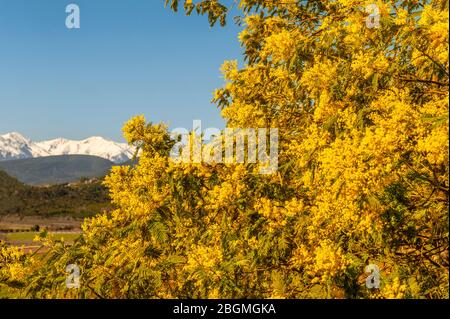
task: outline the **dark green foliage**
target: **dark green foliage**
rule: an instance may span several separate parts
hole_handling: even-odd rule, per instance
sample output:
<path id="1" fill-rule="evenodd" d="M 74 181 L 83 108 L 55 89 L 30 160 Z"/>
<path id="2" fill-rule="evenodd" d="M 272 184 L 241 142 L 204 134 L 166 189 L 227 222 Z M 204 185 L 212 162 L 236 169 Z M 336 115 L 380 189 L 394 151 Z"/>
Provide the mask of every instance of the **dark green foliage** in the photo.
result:
<path id="1" fill-rule="evenodd" d="M 111 206 L 108 195 L 107 189 L 101 184 L 101 180 L 95 179 L 87 182 L 71 184 L 54 185 L 46 187 L 29 186 L 24 184 L 9 176 L 4 172 L 0 170 L 0 216 L 14 214 L 48 216 L 69 215 L 73 217 L 86 217 L 94 215 L 105 209 L 109 209 Z"/>

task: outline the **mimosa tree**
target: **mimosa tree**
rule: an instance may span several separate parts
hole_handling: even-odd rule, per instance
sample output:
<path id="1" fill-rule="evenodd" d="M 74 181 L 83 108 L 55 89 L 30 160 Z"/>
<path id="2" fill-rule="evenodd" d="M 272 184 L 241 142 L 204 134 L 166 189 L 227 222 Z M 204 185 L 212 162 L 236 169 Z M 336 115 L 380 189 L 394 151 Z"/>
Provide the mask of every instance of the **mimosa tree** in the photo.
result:
<path id="1" fill-rule="evenodd" d="M 168 157 L 173 144 L 166 126 L 150 124 L 141 116 L 133 118 L 123 127 L 128 143 L 141 146 L 139 164 L 133 167 L 116 167 L 106 180 L 116 211 L 85 221 L 83 236 L 72 246 L 53 242 L 49 258 L 27 281 L 27 294 L 35 297 L 175 298 L 312 298 L 316 297 L 379 298 L 448 298 L 448 69 L 448 1 L 364 1 L 360 0 L 314 1 L 240 0 L 238 5 L 243 15 L 239 20 L 244 27 L 238 38 L 245 50 L 245 66 L 233 61 L 225 62 L 222 68 L 226 83 L 213 94 L 229 128 L 279 128 L 279 171 L 268 175 L 259 174 L 257 164 L 175 163 Z M 226 23 L 228 8 L 219 1 L 166 1 L 174 10 L 183 5 L 187 13 L 196 12 L 208 15 L 210 23 Z M 64 284 L 67 264 L 77 264 L 81 270 L 81 288 L 68 290 Z M 379 266 L 381 282 L 379 289 L 367 289 L 365 267 L 370 264 Z"/>

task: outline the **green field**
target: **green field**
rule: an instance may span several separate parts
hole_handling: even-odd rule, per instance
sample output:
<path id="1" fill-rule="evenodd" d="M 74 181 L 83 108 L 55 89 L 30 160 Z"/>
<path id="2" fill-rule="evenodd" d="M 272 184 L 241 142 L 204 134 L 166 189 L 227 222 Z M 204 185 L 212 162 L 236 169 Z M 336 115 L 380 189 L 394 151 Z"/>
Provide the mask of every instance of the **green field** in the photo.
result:
<path id="1" fill-rule="evenodd" d="M 36 232 L 20 232 L 16 233 L 1 234 L 1 238 L 5 240 L 7 243 L 18 246 L 25 245 L 29 245 L 34 243 L 34 238 L 39 234 Z M 62 239 L 66 242 L 70 243 L 77 239 L 80 235 L 80 233 L 54 233 L 50 235 L 52 235 L 55 240 L 62 240 Z"/>

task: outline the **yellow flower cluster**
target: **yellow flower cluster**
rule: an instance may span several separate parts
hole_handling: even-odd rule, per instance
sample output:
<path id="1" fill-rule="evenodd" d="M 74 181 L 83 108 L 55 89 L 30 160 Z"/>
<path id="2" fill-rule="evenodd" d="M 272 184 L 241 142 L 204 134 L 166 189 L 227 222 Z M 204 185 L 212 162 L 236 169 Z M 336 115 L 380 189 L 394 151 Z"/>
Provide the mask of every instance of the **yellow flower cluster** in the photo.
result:
<path id="1" fill-rule="evenodd" d="M 0 241 L 0 284 L 8 284 L 9 282 L 22 281 L 29 274 L 31 265 L 33 260 L 28 257 L 22 248 L 18 247 L 8 247 L 5 243 Z"/>

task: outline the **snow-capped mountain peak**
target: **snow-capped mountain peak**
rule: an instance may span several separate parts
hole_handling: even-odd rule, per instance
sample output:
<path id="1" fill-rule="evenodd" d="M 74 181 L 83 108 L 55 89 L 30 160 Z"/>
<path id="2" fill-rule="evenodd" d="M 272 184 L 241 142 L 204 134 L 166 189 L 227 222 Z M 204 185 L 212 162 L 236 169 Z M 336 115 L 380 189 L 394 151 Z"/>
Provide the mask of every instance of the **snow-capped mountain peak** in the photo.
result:
<path id="1" fill-rule="evenodd" d="M 9 140 L 13 140 L 17 142 L 26 143 L 30 142 L 30 140 L 29 139 L 25 137 L 21 134 L 17 132 L 10 132 L 12 133 L 3 134 L 5 135 L 0 135 L 1 138 Z"/>
<path id="2" fill-rule="evenodd" d="M 37 143 L 38 144 L 44 149 L 51 150 L 58 148 L 58 146 L 62 145 L 68 142 L 69 142 L 69 140 L 62 138 L 58 138 L 56 139 L 50 140 Z"/>
<path id="3" fill-rule="evenodd" d="M 98 136 L 94 136 L 81 141 L 77 141 L 62 139 L 47 141 L 36 143 L 37 145 L 48 152 L 52 155 L 93 155 L 108 159 L 116 163 L 124 162 L 132 158 L 133 154 L 132 148 L 126 144 L 114 142 Z"/>
<path id="4" fill-rule="evenodd" d="M 112 161 L 116 163 L 121 163 L 131 159 L 134 153 L 132 147 L 124 143 L 119 143 L 97 136 L 92 137 L 79 141 L 70 140 L 62 138 L 39 142 L 34 142 L 19 133 L 14 132 L 2 135 L 0 135 L 0 160 L 7 160 L 36 157 L 66 155 L 89 155 L 101 157 Z"/>
<path id="5" fill-rule="evenodd" d="M 19 133 L 14 132 L 9 134 L 0 135 L 0 160 L 7 160 L 27 158 L 33 157 L 48 156 L 49 154 L 31 141 L 31 140 L 25 137 Z"/>

